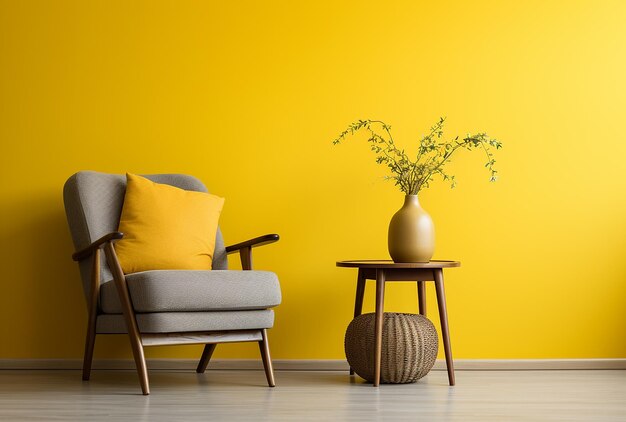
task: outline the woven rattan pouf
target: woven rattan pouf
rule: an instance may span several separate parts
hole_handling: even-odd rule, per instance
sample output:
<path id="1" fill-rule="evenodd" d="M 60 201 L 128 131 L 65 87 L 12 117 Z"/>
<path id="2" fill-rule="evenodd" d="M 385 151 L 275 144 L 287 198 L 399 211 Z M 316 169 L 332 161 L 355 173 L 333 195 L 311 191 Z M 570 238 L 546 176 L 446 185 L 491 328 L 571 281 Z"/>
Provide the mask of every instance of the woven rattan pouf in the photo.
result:
<path id="1" fill-rule="evenodd" d="M 437 332 L 432 322 L 422 315 L 398 313 L 384 313 L 383 327 L 380 383 L 412 383 L 426 375 L 432 368 L 436 360 L 438 348 L 438 339 Z M 369 382 L 373 382 L 375 370 L 375 313 L 368 313 L 356 317 L 348 326 L 345 337 L 345 353 L 351 368 L 360 376 Z"/>

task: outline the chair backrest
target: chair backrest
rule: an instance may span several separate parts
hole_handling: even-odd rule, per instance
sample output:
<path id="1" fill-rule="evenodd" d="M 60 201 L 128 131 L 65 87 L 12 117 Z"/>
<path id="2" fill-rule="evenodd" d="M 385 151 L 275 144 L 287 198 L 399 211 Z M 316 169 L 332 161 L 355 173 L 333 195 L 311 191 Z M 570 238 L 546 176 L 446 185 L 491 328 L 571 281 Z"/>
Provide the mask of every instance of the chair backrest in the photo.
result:
<path id="1" fill-rule="evenodd" d="M 71 176 L 64 185 L 63 194 L 66 214 L 70 230 L 76 250 L 80 250 L 106 234 L 118 230 L 119 222 L 126 189 L 126 179 L 125 175 L 108 174 L 91 171 L 81 171 Z M 203 192 L 208 191 L 201 181 L 192 176 L 177 174 L 156 174 L 143 176 L 153 181 L 177 187 L 182 189 Z M 216 235 L 215 250 L 212 264 L 214 270 L 227 270 L 227 258 L 223 240 L 219 227 Z M 93 257 L 82 260 L 79 264 L 81 276 L 86 297 L 89 297 L 91 272 Z M 101 282 L 113 279 L 110 270 L 104 258 L 104 254 L 101 254 Z"/>

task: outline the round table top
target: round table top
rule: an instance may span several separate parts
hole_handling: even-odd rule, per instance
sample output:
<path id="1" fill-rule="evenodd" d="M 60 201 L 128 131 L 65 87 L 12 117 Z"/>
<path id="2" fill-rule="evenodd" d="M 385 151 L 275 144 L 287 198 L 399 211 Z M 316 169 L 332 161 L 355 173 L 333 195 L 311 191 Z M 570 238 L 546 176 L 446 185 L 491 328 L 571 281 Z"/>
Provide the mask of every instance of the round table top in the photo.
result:
<path id="1" fill-rule="evenodd" d="M 460 267 L 460 261 L 440 260 L 431 260 L 430 262 L 418 263 L 396 263 L 391 260 L 350 260 L 348 261 L 339 261 L 336 263 L 337 267 L 362 268 L 379 268 L 383 269 L 402 268 L 439 268 Z"/>

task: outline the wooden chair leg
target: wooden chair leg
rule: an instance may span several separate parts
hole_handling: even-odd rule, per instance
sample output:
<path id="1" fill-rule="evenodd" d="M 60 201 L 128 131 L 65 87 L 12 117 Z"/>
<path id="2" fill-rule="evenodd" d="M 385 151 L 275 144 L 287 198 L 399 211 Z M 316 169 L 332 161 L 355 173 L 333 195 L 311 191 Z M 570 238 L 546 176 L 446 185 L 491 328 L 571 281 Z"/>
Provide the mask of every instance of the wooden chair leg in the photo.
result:
<path id="1" fill-rule="evenodd" d="M 140 337 L 137 333 L 131 333 L 129 329 L 129 336 L 136 366 L 143 395 L 149 395 L 150 393 L 148 373 L 143 347 Z"/>
<path id="2" fill-rule="evenodd" d="M 266 378 L 269 386 L 271 387 L 275 387 L 275 383 L 271 358 L 267 334 L 267 330 L 263 328 L 262 333 L 262 339 L 259 343 L 260 350 L 265 371 Z"/>
<path id="3" fill-rule="evenodd" d="M 94 253 L 92 265 L 91 283 L 90 300 L 88 306 L 88 318 L 83 365 L 82 379 L 86 381 L 90 379 L 90 375 L 93 357 L 96 333 L 97 311 L 100 283 L 100 249 L 96 249 Z"/>
<path id="4" fill-rule="evenodd" d="M 132 304 L 125 277 L 114 250 L 113 245 L 109 242 L 104 247 L 106 258 L 114 278 L 115 284 L 122 307 L 124 318 L 140 382 L 143 395 L 149 395 L 150 393 L 147 367 L 141 337 L 136 320 Z"/>
<path id="5" fill-rule="evenodd" d="M 215 349 L 217 344 L 213 343 L 210 343 L 205 345 L 204 349 L 196 370 L 197 373 L 204 373 L 210 360 Z"/>
<path id="6" fill-rule="evenodd" d="M 96 335 L 95 331 L 95 327 L 89 324 L 87 331 L 85 345 L 84 358 L 83 365 L 82 380 L 87 381 L 90 379 L 90 375 L 92 364 Z"/>

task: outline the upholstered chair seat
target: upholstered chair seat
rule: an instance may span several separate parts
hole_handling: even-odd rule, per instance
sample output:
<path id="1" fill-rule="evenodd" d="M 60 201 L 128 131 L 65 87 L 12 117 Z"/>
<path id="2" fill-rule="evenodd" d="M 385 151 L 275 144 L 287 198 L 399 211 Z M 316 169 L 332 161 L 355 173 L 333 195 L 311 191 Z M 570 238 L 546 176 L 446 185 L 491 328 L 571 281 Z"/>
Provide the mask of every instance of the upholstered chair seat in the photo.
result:
<path id="1" fill-rule="evenodd" d="M 136 313 L 173 312 L 240 311 L 266 309 L 277 306 L 281 301 L 281 292 L 277 276 L 273 272 L 261 271 L 228 271 L 160 270 L 135 273 L 126 276 L 130 296 Z M 101 284 L 100 295 L 102 311 L 107 314 L 121 314 L 122 310 L 114 279 Z"/>

